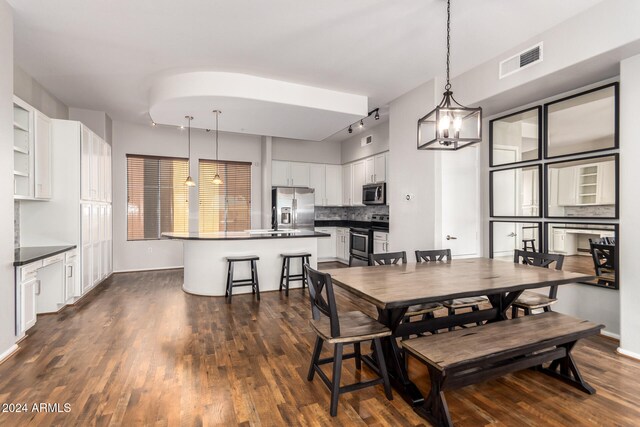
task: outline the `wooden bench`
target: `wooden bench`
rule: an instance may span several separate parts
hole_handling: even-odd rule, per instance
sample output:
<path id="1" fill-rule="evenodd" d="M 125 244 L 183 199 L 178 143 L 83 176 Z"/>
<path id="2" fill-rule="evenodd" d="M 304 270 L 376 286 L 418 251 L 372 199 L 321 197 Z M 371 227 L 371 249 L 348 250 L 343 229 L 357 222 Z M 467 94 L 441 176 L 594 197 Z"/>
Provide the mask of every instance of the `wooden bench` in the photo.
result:
<path id="1" fill-rule="evenodd" d="M 541 371 L 571 384 L 589 394 L 596 393 L 594 389 L 584 381 L 571 354 L 577 340 L 598 333 L 604 326 L 554 312 L 548 312 L 542 314 L 492 323 L 464 330 L 459 330 L 443 334 L 431 335 L 403 341 L 402 345 L 406 352 L 427 365 L 430 377 L 431 389 L 429 396 L 424 404 L 415 408 L 416 412 L 438 426 L 453 426 L 444 395 L 444 390 L 462 387 L 516 371 L 534 367 Z M 548 368 L 541 366 L 550 361 Z"/>

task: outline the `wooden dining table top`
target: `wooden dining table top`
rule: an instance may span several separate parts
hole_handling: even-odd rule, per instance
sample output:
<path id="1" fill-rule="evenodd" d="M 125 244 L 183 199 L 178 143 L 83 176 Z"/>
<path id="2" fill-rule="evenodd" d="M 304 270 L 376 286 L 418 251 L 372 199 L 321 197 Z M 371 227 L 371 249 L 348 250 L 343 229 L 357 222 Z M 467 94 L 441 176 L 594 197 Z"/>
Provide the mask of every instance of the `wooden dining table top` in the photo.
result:
<path id="1" fill-rule="evenodd" d="M 496 294 L 592 280 L 595 276 L 585 274 L 531 266 L 505 261 L 481 258 L 457 259 L 447 262 L 430 262 L 371 266 L 324 270 L 323 272 L 331 274 L 333 283 L 382 309 L 391 309 L 431 302 L 440 302 L 451 299 Z"/>

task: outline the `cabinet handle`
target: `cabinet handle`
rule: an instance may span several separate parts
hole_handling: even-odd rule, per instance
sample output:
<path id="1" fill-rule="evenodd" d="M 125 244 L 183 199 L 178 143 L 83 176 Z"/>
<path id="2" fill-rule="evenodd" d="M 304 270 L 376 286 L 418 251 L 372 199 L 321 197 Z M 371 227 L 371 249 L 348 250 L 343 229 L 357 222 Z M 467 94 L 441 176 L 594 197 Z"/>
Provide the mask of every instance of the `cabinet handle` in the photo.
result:
<path id="1" fill-rule="evenodd" d="M 70 265 L 68 267 L 67 277 L 69 278 L 73 277 L 73 267 L 74 266 Z"/>
<path id="2" fill-rule="evenodd" d="M 40 280 L 36 280 L 36 289 L 35 293 L 36 295 L 40 295 L 41 291 L 41 282 Z"/>

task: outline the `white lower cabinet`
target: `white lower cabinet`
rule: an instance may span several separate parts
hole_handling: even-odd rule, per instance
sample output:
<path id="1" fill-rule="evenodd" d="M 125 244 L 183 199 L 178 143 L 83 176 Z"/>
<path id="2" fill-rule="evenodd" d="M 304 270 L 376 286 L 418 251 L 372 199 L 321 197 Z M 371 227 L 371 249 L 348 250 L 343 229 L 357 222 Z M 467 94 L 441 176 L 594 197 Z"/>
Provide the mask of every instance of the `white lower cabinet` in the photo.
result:
<path id="1" fill-rule="evenodd" d="M 350 248 L 349 235 L 349 229 L 345 228 L 339 227 L 336 232 L 336 258 L 340 261 L 348 263 L 349 257 Z"/>
<path id="2" fill-rule="evenodd" d="M 21 335 L 30 328 L 35 325 L 37 316 L 37 293 L 38 281 L 35 277 L 25 282 L 21 283 L 20 288 L 21 303 L 20 305 L 21 311 L 20 315 L 21 325 L 18 329 L 19 335 Z"/>
<path id="3" fill-rule="evenodd" d="M 318 243 L 318 261 L 329 260 L 335 259 L 336 245 L 336 227 L 324 227 L 314 229 L 319 232 L 329 234 L 331 237 L 321 237 L 317 239 Z"/>
<path id="4" fill-rule="evenodd" d="M 389 252 L 388 243 L 388 233 L 375 231 L 373 241 L 373 253 L 384 253 Z"/>
<path id="5" fill-rule="evenodd" d="M 77 281 L 79 281 L 76 276 L 77 276 L 78 267 L 77 262 L 77 253 L 74 249 L 74 251 L 67 252 L 65 260 L 65 292 L 64 299 L 66 303 L 72 303 L 75 297 L 81 296 L 77 293 L 78 287 Z"/>

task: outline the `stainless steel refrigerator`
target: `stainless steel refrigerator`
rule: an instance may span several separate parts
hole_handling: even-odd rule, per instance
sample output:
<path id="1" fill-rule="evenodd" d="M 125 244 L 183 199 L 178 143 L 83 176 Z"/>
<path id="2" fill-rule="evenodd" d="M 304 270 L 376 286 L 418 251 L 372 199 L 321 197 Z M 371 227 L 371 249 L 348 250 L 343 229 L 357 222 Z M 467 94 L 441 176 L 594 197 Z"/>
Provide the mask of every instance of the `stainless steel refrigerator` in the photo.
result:
<path id="1" fill-rule="evenodd" d="M 273 229 L 281 230 L 292 229 L 304 229 L 313 230 L 315 218 L 315 200 L 314 189 L 310 188 L 296 187 L 274 187 L 272 190 L 272 225 Z"/>

